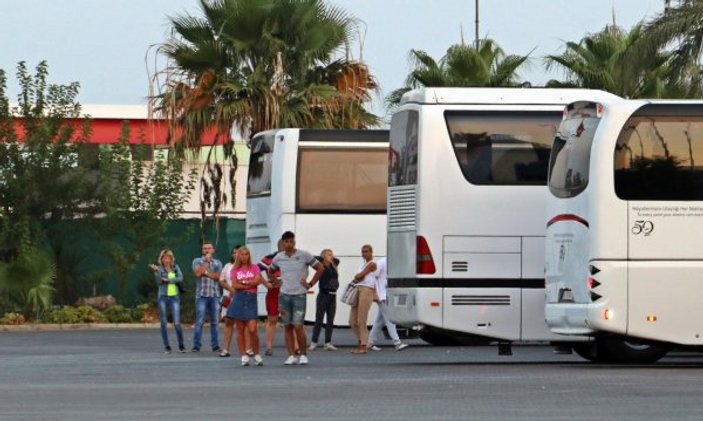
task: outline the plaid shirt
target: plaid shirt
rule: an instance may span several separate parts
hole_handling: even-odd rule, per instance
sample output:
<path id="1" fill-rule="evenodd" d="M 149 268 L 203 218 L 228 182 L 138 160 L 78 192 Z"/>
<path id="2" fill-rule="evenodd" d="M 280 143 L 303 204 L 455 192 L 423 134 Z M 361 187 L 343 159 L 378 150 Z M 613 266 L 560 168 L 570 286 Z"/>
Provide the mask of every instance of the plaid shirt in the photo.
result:
<path id="1" fill-rule="evenodd" d="M 221 289 L 218 281 L 204 275 L 198 279 L 195 293 L 196 297 L 221 297 Z M 221 273 L 223 266 L 221 262 L 217 259 L 212 259 L 212 260 L 207 271 L 211 273 Z M 203 257 L 200 257 L 193 260 L 192 267 L 193 271 L 203 265 L 204 261 Z"/>

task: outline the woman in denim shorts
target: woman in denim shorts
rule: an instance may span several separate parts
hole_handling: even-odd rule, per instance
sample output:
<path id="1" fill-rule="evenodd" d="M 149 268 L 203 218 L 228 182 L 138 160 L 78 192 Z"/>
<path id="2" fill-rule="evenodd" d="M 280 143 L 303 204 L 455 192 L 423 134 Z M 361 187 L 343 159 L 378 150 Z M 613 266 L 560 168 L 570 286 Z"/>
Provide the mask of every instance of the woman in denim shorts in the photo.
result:
<path id="1" fill-rule="evenodd" d="M 248 333 L 254 355 L 254 362 L 258 367 L 264 364 L 259 352 L 259 341 L 257 329 L 258 314 L 257 303 L 257 287 L 262 281 L 259 267 L 251 262 L 251 255 L 248 247 L 241 247 L 238 251 L 236 260 L 230 275 L 232 289 L 237 292 L 233 296 L 232 301 L 227 311 L 227 319 L 234 320 L 237 334 L 237 343 L 240 353 L 242 366 L 247 366 L 250 362 L 245 341 L 245 329 Z"/>

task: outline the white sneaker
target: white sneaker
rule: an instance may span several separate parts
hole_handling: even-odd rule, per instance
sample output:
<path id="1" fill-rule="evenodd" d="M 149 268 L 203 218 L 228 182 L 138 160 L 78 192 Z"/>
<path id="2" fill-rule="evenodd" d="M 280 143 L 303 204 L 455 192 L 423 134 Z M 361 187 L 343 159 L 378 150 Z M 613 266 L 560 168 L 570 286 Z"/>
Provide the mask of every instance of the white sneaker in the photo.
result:
<path id="1" fill-rule="evenodd" d="M 370 345 L 372 346 L 368 346 L 367 349 L 373 351 L 378 352 L 382 350 L 383 349 L 375 345 Z"/>
<path id="2" fill-rule="evenodd" d="M 251 348 L 246 350 L 246 354 L 250 357 L 253 357 L 254 355 L 253 348 L 252 350 Z"/>
<path id="3" fill-rule="evenodd" d="M 284 365 L 294 365 L 298 364 L 298 359 L 293 355 L 289 355 L 289 357 L 285 360 Z"/>
<path id="4" fill-rule="evenodd" d="M 257 353 L 254 357 L 254 359 L 256 366 L 263 366 L 263 361 L 262 357 L 258 354 Z"/>
<path id="5" fill-rule="evenodd" d="M 325 343 L 324 348 L 324 350 L 329 351 L 336 351 L 339 349 L 333 345 L 334 344 L 327 342 L 329 343 Z"/>
<path id="6" fill-rule="evenodd" d="M 408 347 L 408 344 L 404 343 L 399 343 L 395 345 L 395 349 L 396 351 L 400 351 Z"/>
<path id="7" fill-rule="evenodd" d="M 250 361 L 250 359 L 248 355 L 243 355 L 241 358 L 241 366 L 248 366 Z"/>
<path id="8" fill-rule="evenodd" d="M 301 365 L 307 365 L 308 363 L 308 359 L 306 355 L 300 355 L 299 358 L 299 362 L 297 362 Z"/>
<path id="9" fill-rule="evenodd" d="M 317 347 L 317 344 L 315 343 L 311 343 L 311 344 L 308 348 L 309 351 L 315 351 Z"/>

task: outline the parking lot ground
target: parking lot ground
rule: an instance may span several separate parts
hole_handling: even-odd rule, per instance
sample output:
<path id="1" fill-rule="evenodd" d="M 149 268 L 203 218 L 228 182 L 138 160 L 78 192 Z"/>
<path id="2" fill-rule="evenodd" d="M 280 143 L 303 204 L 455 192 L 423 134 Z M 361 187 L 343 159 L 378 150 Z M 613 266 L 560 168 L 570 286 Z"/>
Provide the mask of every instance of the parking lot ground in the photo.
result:
<path id="1" fill-rule="evenodd" d="M 157 328 L 133 330 L 85 330 L 54 332 L 0 332 L 0 420 L 17 420 L 246 419 L 257 420 L 420 420 L 477 419 L 506 420 L 701 419 L 703 404 L 700 391 L 703 384 L 703 354 L 674 353 L 658 364 L 647 366 L 607 366 L 588 363 L 574 355 L 555 355 L 550 347 L 536 345 L 514 346 L 512 357 L 499 356 L 495 346 L 465 347 L 434 347 L 413 339 L 408 349 L 396 353 L 388 341 L 382 351 L 359 356 L 348 353 L 355 341 L 349 329 L 335 330 L 335 344 L 341 347 L 338 352 L 311 351 L 309 366 L 284 366 L 285 352 L 279 331 L 274 357 L 265 357 L 264 367 L 240 367 L 238 357 L 220 358 L 206 348 L 199 353 L 163 355 Z M 186 329 L 186 339 L 192 338 L 192 330 Z"/>

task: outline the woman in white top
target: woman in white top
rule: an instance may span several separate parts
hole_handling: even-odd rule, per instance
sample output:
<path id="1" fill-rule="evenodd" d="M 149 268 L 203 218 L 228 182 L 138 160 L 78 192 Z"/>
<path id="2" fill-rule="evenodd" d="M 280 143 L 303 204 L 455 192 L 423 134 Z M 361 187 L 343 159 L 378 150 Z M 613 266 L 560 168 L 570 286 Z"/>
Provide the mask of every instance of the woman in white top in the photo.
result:
<path id="1" fill-rule="evenodd" d="M 237 257 L 237 251 L 242 246 L 236 245 L 231 251 L 231 260 L 224 266 L 219 279 L 220 284 L 223 288 L 223 292 L 221 306 L 221 313 L 220 317 L 221 319 L 225 317 L 228 307 L 232 297 L 227 286 L 232 287 L 231 272 Z M 229 357 L 232 338 L 233 337 L 234 323 L 225 325 L 225 332 L 224 347 L 220 353 L 220 357 Z"/>
<path id="2" fill-rule="evenodd" d="M 376 264 L 373 259 L 373 249 L 369 244 L 362 246 L 361 253 L 364 261 L 357 272 L 353 282 L 357 285 L 358 291 L 358 299 L 357 304 L 351 307 L 350 318 L 350 325 L 358 340 L 358 347 L 351 351 L 354 354 L 365 354 L 367 351 L 368 338 L 369 334 L 367 324 L 368 313 L 374 299 L 376 279 L 375 272 L 377 268 Z"/>

